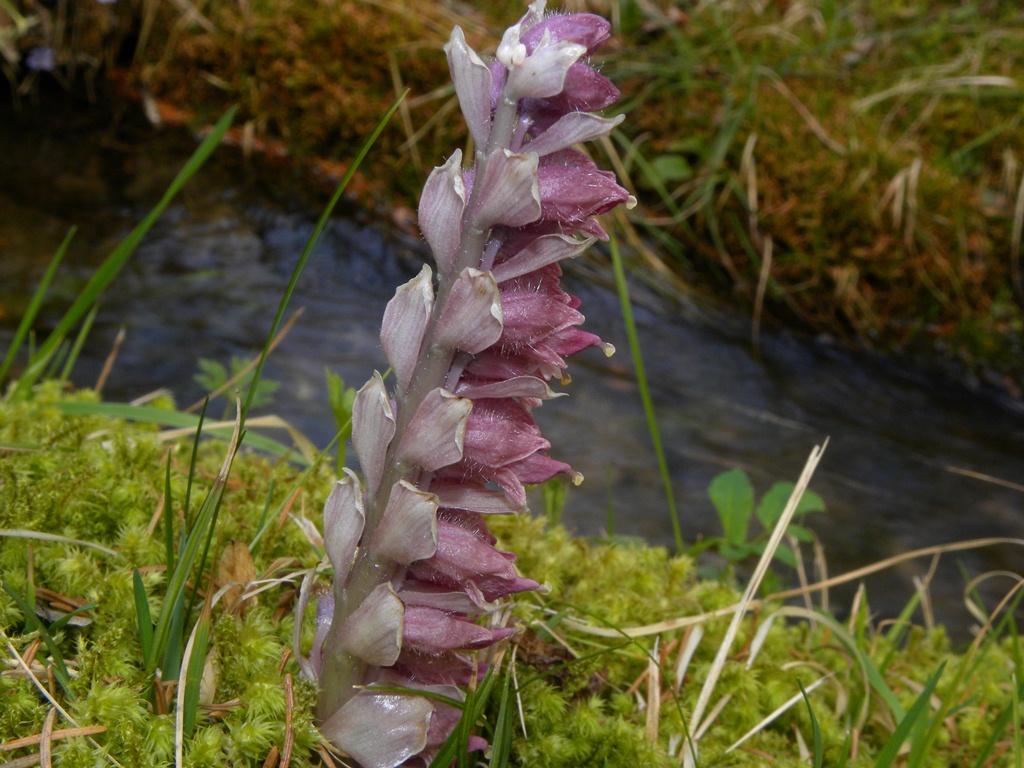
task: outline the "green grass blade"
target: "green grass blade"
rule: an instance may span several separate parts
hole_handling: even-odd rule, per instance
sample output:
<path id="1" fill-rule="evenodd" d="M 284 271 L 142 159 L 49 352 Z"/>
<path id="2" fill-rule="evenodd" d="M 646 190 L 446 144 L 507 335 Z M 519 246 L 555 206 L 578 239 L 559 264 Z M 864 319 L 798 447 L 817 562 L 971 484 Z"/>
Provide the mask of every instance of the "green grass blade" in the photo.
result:
<path id="1" fill-rule="evenodd" d="M 515 714 L 511 669 L 506 669 L 500 696 L 498 713 L 496 717 L 491 746 L 492 754 L 489 764 L 490 768 L 506 768 L 509 763 L 514 730 Z"/>
<path id="2" fill-rule="evenodd" d="M 623 263 L 616 239 L 612 236 L 609 243 L 616 284 L 627 335 L 633 359 L 638 387 L 664 488 L 673 531 L 675 546 L 678 553 L 683 552 L 684 544 L 669 471 L 662 444 L 644 365 L 627 285 Z"/>
<path id="3" fill-rule="evenodd" d="M 59 631 L 65 627 L 74 616 L 96 608 L 97 603 L 90 603 L 76 608 L 50 623 L 49 630 L 52 633 Z"/>
<path id="4" fill-rule="evenodd" d="M 353 160 L 350 166 L 321 215 L 309 238 L 296 266 L 280 303 L 258 363 L 257 363 L 241 413 L 241 424 L 243 428 L 257 388 L 270 347 L 283 319 L 286 309 L 301 273 L 322 232 L 348 184 L 394 113 L 405 97 L 405 93 L 398 97 L 378 123 Z"/>
<path id="5" fill-rule="evenodd" d="M 469 740 L 474 726 L 482 716 L 495 683 L 494 668 L 490 667 L 477 688 L 468 692 L 462 715 L 455 730 L 459 735 L 459 750 L 456 757 L 458 768 L 469 768 L 474 762 L 468 749 Z"/>
<path id="6" fill-rule="evenodd" d="M 799 687 L 807 707 L 812 730 L 813 750 L 813 760 L 812 764 L 814 768 L 822 768 L 823 764 L 823 741 L 819 723 L 806 691 L 800 680 L 797 680 Z"/>
<path id="7" fill-rule="evenodd" d="M 983 749 L 976 756 L 971 768 L 984 768 L 991 765 L 990 758 L 998 743 L 1005 738 L 1008 725 L 1013 717 L 1015 708 L 1019 707 L 1019 702 L 1024 696 L 1024 685 L 1020 685 L 1010 693 L 1013 697 L 1010 703 L 993 723 L 991 734 Z"/>
<path id="8" fill-rule="evenodd" d="M 58 248 L 46 270 L 39 285 L 33 295 L 25 313 L 20 322 L 11 343 L 0 366 L 0 386 L 4 382 L 17 353 L 28 335 L 42 305 L 45 295 L 68 248 L 76 232 L 76 228 L 72 227 Z"/>
<path id="9" fill-rule="evenodd" d="M 184 595 L 179 593 L 175 597 L 174 602 L 169 604 L 165 598 L 160 616 L 161 620 L 166 612 L 169 617 L 166 634 L 166 640 L 158 650 L 157 646 L 159 622 L 154 632 L 153 661 L 160 670 L 161 679 L 166 681 L 178 679 L 180 671 L 184 641 L 183 637 L 185 632 Z"/>
<path id="10" fill-rule="evenodd" d="M 63 368 L 59 377 L 59 381 L 66 382 L 70 377 L 72 370 L 91 329 L 99 310 L 99 304 L 94 304 L 88 313 L 64 362 Z"/>
<path id="11" fill-rule="evenodd" d="M 153 632 L 153 625 L 145 586 L 138 568 L 133 568 L 133 586 L 136 614 L 138 620 L 139 634 L 144 663 L 147 668 L 152 666 Z"/>
<path id="12" fill-rule="evenodd" d="M 40 637 L 48 648 L 53 662 L 52 666 L 54 677 L 70 700 L 75 699 L 70 687 L 70 676 L 61 652 L 52 635 L 36 615 L 28 601 L 4 583 L 3 588 L 11 597 L 23 612 L 26 624 L 33 630 L 38 632 Z"/>
<path id="13" fill-rule="evenodd" d="M 201 409 L 196 427 L 190 460 L 183 511 L 184 520 L 187 522 L 190 518 L 191 502 L 191 496 L 194 484 L 195 472 L 197 458 L 201 435 L 209 402 L 209 398 L 205 398 Z"/>
<path id="14" fill-rule="evenodd" d="M 927 682 L 919 695 L 906 713 L 900 720 L 894 732 L 878 754 L 874 764 L 875 768 L 889 768 L 895 761 L 900 748 L 919 720 L 927 714 L 930 698 L 947 663 L 943 661 Z"/>
<path id="15" fill-rule="evenodd" d="M 92 276 L 46 340 L 34 354 L 27 369 L 17 384 L 17 389 L 23 392 L 29 389 L 43 371 L 47 361 L 56 349 L 60 342 L 89 309 L 119 273 L 144 236 L 182 188 L 200 168 L 219 144 L 221 139 L 233 120 L 237 107 L 232 107 L 216 124 L 172 182 L 160 201 L 114 250 L 104 261 Z"/>
<path id="16" fill-rule="evenodd" d="M 296 480 L 276 508 L 273 514 L 267 515 L 262 521 L 248 547 L 251 553 L 255 553 L 258 543 L 266 532 L 283 511 L 285 506 L 296 490 L 304 485 L 308 476 L 314 471 L 329 453 L 332 448 L 343 436 L 340 431 L 325 448 L 315 458 Z M 268 495 L 268 502 L 272 492 L 272 488 Z"/>
<path id="17" fill-rule="evenodd" d="M 165 454 L 166 458 L 163 515 L 164 529 L 165 563 L 168 574 L 174 571 L 175 565 L 174 531 L 173 522 L 174 517 L 173 510 L 173 498 L 171 488 L 171 470 L 170 451 Z M 182 530 L 185 531 L 185 523 L 183 522 Z"/>
<path id="18" fill-rule="evenodd" d="M 211 607 L 209 596 L 204 604 L 199 618 L 194 628 L 186 650 L 188 657 L 184 683 L 184 688 L 180 705 L 182 709 L 183 731 L 186 737 L 192 734 L 197 718 L 200 691 L 209 644 L 211 620 Z"/>
<path id="19" fill-rule="evenodd" d="M 187 580 L 202 551 L 206 551 L 215 529 L 215 523 L 226 486 L 228 474 L 243 433 L 236 422 L 236 434 L 229 447 L 224 463 L 213 485 L 209 491 L 183 544 L 174 569 L 169 575 L 167 589 L 162 610 L 154 634 L 154 659 L 164 659 L 165 663 L 174 664 L 173 657 L 168 655 L 168 648 L 182 636 L 174 626 L 174 615 L 179 609 L 183 610 Z"/>
<path id="20" fill-rule="evenodd" d="M 1010 709 L 1012 716 L 1012 731 L 1014 735 L 1013 746 L 1014 763 L 1015 768 L 1020 768 L 1024 763 L 1024 746 L 1022 746 L 1021 724 L 1020 695 L 1014 695 L 1011 701 Z M 1014 682 L 1016 683 L 1016 676 L 1014 676 Z"/>

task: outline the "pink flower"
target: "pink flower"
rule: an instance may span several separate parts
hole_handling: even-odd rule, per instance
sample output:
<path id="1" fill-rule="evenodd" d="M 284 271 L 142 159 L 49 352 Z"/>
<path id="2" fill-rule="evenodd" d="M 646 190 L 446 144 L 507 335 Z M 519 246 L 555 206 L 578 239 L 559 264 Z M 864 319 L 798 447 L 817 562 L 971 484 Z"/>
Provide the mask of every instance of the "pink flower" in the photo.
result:
<path id="1" fill-rule="evenodd" d="M 580 301 L 560 288 L 561 260 L 575 257 L 605 233 L 595 217 L 633 199 L 610 172 L 601 170 L 572 145 L 607 135 L 620 122 L 589 113 L 614 103 L 619 91 L 584 60 L 608 39 L 609 24 L 593 14 L 544 15 L 544 0 L 538 0 L 502 38 L 493 63 L 486 64 L 456 27 L 446 48 L 452 79 L 476 147 L 473 168 L 463 169 L 459 150 L 429 175 L 421 200 L 418 222 L 436 262 L 396 291 L 384 314 L 380 341 L 395 378 L 390 389 L 378 373 L 358 392 L 353 408 L 353 445 L 363 475 L 346 470 L 324 507 L 325 545 L 334 573 L 333 591 L 319 600 L 315 638 L 309 659 L 298 654 L 303 673 L 319 681 L 321 732 L 365 768 L 387 768 L 428 762 L 455 727 L 460 711 L 419 693 L 436 693 L 459 701 L 461 687 L 479 679 L 486 667 L 474 654 L 508 638 L 516 630 L 495 624 L 496 609 L 514 594 L 540 587 L 516 571 L 514 554 L 497 549 L 485 517 L 525 510 L 525 488 L 562 473 L 581 480 L 569 465 L 547 455 L 550 446 L 533 419 L 532 410 L 557 395 L 548 382 L 565 380 L 566 357 L 589 346 L 611 347 L 581 328 Z M 300 616 L 310 596 L 309 578 L 300 595 Z"/>

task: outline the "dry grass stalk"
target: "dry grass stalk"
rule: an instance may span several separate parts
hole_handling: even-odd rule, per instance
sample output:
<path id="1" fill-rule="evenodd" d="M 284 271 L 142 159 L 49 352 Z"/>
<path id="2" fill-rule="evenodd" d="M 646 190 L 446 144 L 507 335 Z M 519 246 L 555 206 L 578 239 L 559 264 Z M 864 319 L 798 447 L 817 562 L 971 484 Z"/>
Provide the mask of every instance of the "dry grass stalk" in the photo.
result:
<path id="1" fill-rule="evenodd" d="M 848 154 L 848 149 L 830 136 L 820 122 L 788 87 L 780 77 L 772 70 L 768 68 L 760 68 L 760 72 L 766 75 L 772 85 L 791 105 L 797 112 L 814 135 L 826 147 L 838 155 L 844 157 Z"/>
<path id="2" fill-rule="evenodd" d="M 61 717 L 72 726 L 73 730 L 83 732 L 75 735 L 84 735 L 109 762 L 118 768 L 123 768 L 120 763 L 106 752 L 92 737 L 92 732 L 87 728 L 83 729 L 58 702 L 55 696 L 51 691 L 52 686 L 44 685 L 14 647 L 5 633 L 0 632 L 3 638 L 8 651 L 16 662 L 22 669 L 42 696 L 48 701 L 53 709 L 60 713 Z"/>
<path id="3" fill-rule="evenodd" d="M 691 715 L 690 727 L 695 732 L 726 662 L 728 654 L 739 630 L 740 624 L 768 570 L 775 553 L 803 495 L 827 444 L 827 439 L 824 445 L 813 449 L 783 512 L 780 516 L 763 553 L 736 609 L 729 627 L 726 632 Z"/>
<path id="4" fill-rule="evenodd" d="M 122 326 L 116 335 L 109 353 L 105 361 L 102 369 L 93 388 L 97 394 L 101 393 L 103 388 L 116 360 L 121 347 L 126 337 L 126 329 Z"/>
<path id="5" fill-rule="evenodd" d="M 106 732 L 107 727 L 102 725 L 85 726 L 63 729 L 52 730 L 52 724 L 48 739 L 52 741 L 58 741 L 64 739 L 95 735 Z M 11 751 L 40 744 L 44 737 L 42 733 L 8 741 L 0 745 L 0 751 Z M 50 712 L 56 712 L 52 708 Z"/>
<path id="6" fill-rule="evenodd" d="M 1011 88 L 1016 87 L 1017 83 L 1014 79 L 1002 76 L 986 75 L 988 76 L 969 76 L 937 78 L 931 79 L 927 78 L 905 81 L 880 92 L 856 101 L 852 105 L 853 112 L 863 112 L 880 103 L 891 98 L 925 92 L 937 92 L 950 91 L 962 88 L 971 88 L 992 87 Z"/>
<path id="7" fill-rule="evenodd" d="M 657 638 L 648 659 L 647 678 L 648 676 L 646 708 L 645 736 L 652 743 L 657 743 L 658 739 L 661 697 L 661 685 L 660 666 L 658 660 L 659 638 Z"/>
<path id="8" fill-rule="evenodd" d="M 52 762 L 52 738 L 54 721 L 57 713 L 55 709 L 50 709 L 46 715 L 40 736 L 40 741 L 39 760 L 42 768 L 51 768 Z"/>
<path id="9" fill-rule="evenodd" d="M 802 692 L 793 696 L 764 718 L 729 747 L 725 753 L 730 753 L 739 747 L 753 736 L 760 732 L 792 707 L 803 699 L 804 694 Z M 830 674 L 816 680 L 804 689 L 808 695 L 819 687 L 835 673 Z"/>

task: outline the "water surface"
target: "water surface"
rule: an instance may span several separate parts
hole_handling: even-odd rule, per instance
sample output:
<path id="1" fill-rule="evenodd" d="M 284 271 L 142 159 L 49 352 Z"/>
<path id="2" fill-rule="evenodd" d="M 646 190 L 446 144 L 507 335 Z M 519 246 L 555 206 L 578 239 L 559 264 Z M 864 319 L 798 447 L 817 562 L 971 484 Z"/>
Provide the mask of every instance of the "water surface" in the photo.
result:
<path id="1" fill-rule="evenodd" d="M 933 379 L 926 373 L 780 332 L 765 332 L 759 356 L 752 353 L 745 319 L 666 302 L 635 284 L 640 335 L 686 540 L 720 533 L 706 490 L 714 475 L 737 466 L 747 471 L 760 495 L 776 480 L 795 481 L 812 447 L 830 441 L 811 488 L 824 497 L 830 512 L 809 521 L 823 543 L 832 574 L 927 545 L 988 536 L 1024 537 L 1024 493 L 953 470 L 985 474 L 1024 486 L 1024 410 L 1021 405 Z M 193 379 L 201 357 L 227 364 L 231 356 L 252 356 L 261 348 L 285 286 L 323 202 L 284 200 L 273 176 L 223 150 L 161 219 L 107 295 L 75 374 L 76 384 L 93 384 L 120 328 L 128 332 L 103 394 L 110 400 L 128 400 L 164 386 L 185 406 L 203 394 Z M 114 127 L 40 127 L 3 115 L 0 120 L 1 341 L 6 345 L 28 293 L 72 223 L 80 228 L 42 322 L 51 324 L 83 284 L 90 270 L 145 213 L 195 145 L 188 137 L 144 129 L 130 122 Z M 557 457 L 568 461 L 588 478 L 570 494 L 563 521 L 583 535 L 601 535 L 611 510 L 616 532 L 671 546 L 671 525 L 633 374 L 619 310 L 599 257 L 573 268 L 565 286 L 582 297 L 587 326 L 620 349 L 611 360 L 591 349 L 571 364 L 570 396 L 549 402 L 535 414 Z M 271 409 L 323 446 L 334 436 L 324 374 L 327 368 L 357 386 L 385 364 L 377 336 L 381 314 L 396 285 L 413 276 L 426 255 L 419 240 L 380 221 L 342 213 L 330 223 L 298 286 L 291 305 L 305 314 L 270 360 L 265 375 L 282 383 Z M 964 575 L 999 570 L 1022 571 L 1022 549 L 994 547 L 945 557 L 931 586 L 936 615 L 961 636 L 967 619 L 962 607 Z M 922 559 L 867 580 L 870 605 L 885 616 L 898 613 L 931 563 Z M 1010 585 L 1006 579 L 985 593 L 990 603 Z M 850 600 L 850 588 L 833 594 L 833 603 Z"/>

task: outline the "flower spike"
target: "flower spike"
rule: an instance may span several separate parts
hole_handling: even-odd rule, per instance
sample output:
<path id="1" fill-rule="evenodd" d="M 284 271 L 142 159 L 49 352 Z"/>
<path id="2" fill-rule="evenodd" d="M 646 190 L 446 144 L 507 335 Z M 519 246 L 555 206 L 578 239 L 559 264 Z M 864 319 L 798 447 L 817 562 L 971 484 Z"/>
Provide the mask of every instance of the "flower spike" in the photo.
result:
<path id="1" fill-rule="evenodd" d="M 420 202 L 418 224 L 436 262 L 400 288 L 385 310 L 380 340 L 395 379 L 391 388 L 377 372 L 358 393 L 353 407 L 353 444 L 363 480 L 347 468 L 324 507 L 324 543 L 335 575 L 332 590 L 319 598 L 313 645 L 307 657 L 296 647 L 302 673 L 320 684 L 318 714 L 322 734 L 364 768 L 428 765 L 457 724 L 461 711 L 442 700 L 463 701 L 460 687 L 478 682 L 488 666 L 474 654 L 508 638 L 516 630 L 493 623 L 497 608 L 517 593 L 541 587 L 517 571 L 514 554 L 497 549 L 486 516 L 525 511 L 525 488 L 564 473 L 578 485 L 583 476 L 546 452 L 551 448 L 533 419 L 532 410 L 560 394 L 550 388 L 552 378 L 568 384 L 565 358 L 589 346 L 612 347 L 581 328 L 580 301 L 561 289 L 561 265 L 607 235 L 595 217 L 634 198 L 573 145 L 606 136 L 623 118 L 591 114 L 615 102 L 619 91 L 585 60 L 608 39 L 609 23 L 594 14 L 546 14 L 544 0 L 535 0 L 521 19 L 504 33 L 493 62 L 484 62 L 456 26 L 444 48 L 456 93 L 475 146 L 473 167 L 465 168 L 458 149 L 428 176 Z M 304 580 L 297 608 L 300 616 L 314 591 L 312 575 Z M 484 748 L 484 740 L 471 736 L 469 749 Z"/>

